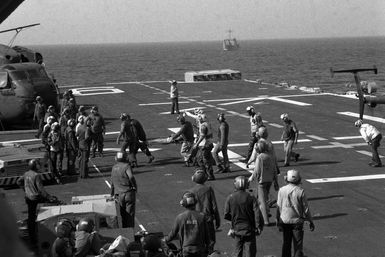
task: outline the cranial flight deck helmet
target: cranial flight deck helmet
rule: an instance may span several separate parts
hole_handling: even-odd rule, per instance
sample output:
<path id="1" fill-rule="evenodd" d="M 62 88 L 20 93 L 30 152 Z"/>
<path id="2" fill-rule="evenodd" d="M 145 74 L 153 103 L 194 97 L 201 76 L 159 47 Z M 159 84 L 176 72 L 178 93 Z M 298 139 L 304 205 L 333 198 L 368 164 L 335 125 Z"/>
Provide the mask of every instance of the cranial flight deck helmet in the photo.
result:
<path id="1" fill-rule="evenodd" d="M 207 181 L 208 177 L 206 173 L 206 172 L 201 169 L 197 169 L 192 177 L 192 181 L 198 184 L 203 184 Z"/>
<path id="2" fill-rule="evenodd" d="M 353 124 L 357 127 L 361 127 L 361 126 L 363 123 L 364 122 L 360 119 L 358 120 Z"/>
<path id="3" fill-rule="evenodd" d="M 283 113 L 283 115 L 282 113 L 280 117 L 281 119 L 282 120 L 289 119 L 289 117 L 287 113 Z"/>
<path id="4" fill-rule="evenodd" d="M 183 194 L 182 199 L 180 202 L 180 205 L 186 208 L 190 207 L 194 207 L 196 205 L 197 201 L 195 194 L 191 192 L 187 192 Z"/>
<path id="5" fill-rule="evenodd" d="M 246 190 L 248 187 L 248 179 L 244 176 L 239 176 L 234 179 L 234 185 L 235 189 L 240 190 Z"/>
<path id="6" fill-rule="evenodd" d="M 285 180 L 290 183 L 297 184 L 299 184 L 301 181 L 301 177 L 299 172 L 300 171 L 296 170 L 293 169 L 288 171 L 286 177 L 285 175 Z"/>

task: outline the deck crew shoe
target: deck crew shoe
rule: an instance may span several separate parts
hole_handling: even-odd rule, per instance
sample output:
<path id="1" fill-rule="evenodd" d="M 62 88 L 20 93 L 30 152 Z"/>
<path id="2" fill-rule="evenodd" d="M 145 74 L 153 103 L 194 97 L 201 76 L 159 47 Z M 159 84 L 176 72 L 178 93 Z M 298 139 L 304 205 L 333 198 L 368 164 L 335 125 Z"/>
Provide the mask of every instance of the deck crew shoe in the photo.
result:
<path id="1" fill-rule="evenodd" d="M 226 170 L 225 169 L 220 163 L 217 167 L 217 168 L 214 173 L 222 173 Z"/>
<path id="2" fill-rule="evenodd" d="M 152 163 L 155 158 L 155 157 L 151 155 L 150 157 L 149 155 L 148 163 Z"/>
<path id="3" fill-rule="evenodd" d="M 300 156 L 301 155 L 297 153 L 295 156 L 295 162 L 298 162 L 298 160 Z"/>

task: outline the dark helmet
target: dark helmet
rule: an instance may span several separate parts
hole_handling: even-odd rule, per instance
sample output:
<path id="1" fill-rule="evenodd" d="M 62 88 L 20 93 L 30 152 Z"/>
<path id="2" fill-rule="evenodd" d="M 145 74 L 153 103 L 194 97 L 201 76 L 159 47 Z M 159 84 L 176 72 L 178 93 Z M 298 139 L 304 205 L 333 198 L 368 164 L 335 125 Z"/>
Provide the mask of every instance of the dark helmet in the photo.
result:
<path id="1" fill-rule="evenodd" d="M 177 120 L 179 122 L 182 124 L 186 123 L 184 122 L 186 121 L 184 116 L 182 115 L 178 115 Z"/>
<path id="2" fill-rule="evenodd" d="M 125 162 L 127 158 L 127 153 L 125 152 L 117 152 L 116 155 L 115 159 L 117 160 L 115 161 L 121 162 Z"/>
<path id="3" fill-rule="evenodd" d="M 93 231 L 95 224 L 93 219 L 89 218 L 82 218 L 79 222 L 77 226 L 77 230 L 80 231 L 84 231 L 90 233 Z"/>
<path id="4" fill-rule="evenodd" d="M 55 109 L 56 108 L 52 105 L 50 105 L 47 110 L 51 110 L 54 111 Z"/>
<path id="5" fill-rule="evenodd" d="M 125 120 L 129 120 L 130 119 L 130 115 L 126 113 L 121 113 L 120 116 L 120 120 L 124 121 Z"/>
<path id="6" fill-rule="evenodd" d="M 60 219 L 56 225 L 56 229 L 55 227 L 57 237 L 62 238 L 66 238 L 70 237 L 71 232 L 75 231 L 75 226 L 73 222 L 69 219 L 65 218 L 64 219 Z"/>
<path id="7" fill-rule="evenodd" d="M 149 236 L 145 236 L 142 243 L 143 250 L 151 251 L 152 252 L 159 252 L 162 247 L 161 240 L 158 236 L 154 235 L 147 235 Z"/>
<path id="8" fill-rule="evenodd" d="M 219 115 L 218 113 L 217 119 L 220 121 L 224 121 L 225 119 L 225 114 L 224 113 L 220 113 Z"/>
<path id="9" fill-rule="evenodd" d="M 28 164 L 29 168 L 30 169 L 36 171 L 38 170 L 39 162 L 37 159 L 31 159 Z"/>
<path id="10" fill-rule="evenodd" d="M 180 200 L 180 205 L 186 208 L 193 207 L 196 205 L 197 201 L 195 194 L 191 192 L 187 192 L 185 193 L 184 193 L 181 202 Z"/>
<path id="11" fill-rule="evenodd" d="M 192 181 L 198 184 L 203 184 L 207 181 L 208 177 L 206 173 L 206 172 L 201 169 L 197 169 L 192 177 Z"/>
<path id="12" fill-rule="evenodd" d="M 97 106 L 93 106 L 91 109 L 92 112 L 98 112 L 98 107 Z"/>
<path id="13" fill-rule="evenodd" d="M 81 105 L 81 107 L 80 105 L 78 111 L 81 112 L 85 111 L 85 106 Z"/>
<path id="14" fill-rule="evenodd" d="M 68 91 L 69 96 L 70 95 L 74 94 L 73 93 L 73 92 L 70 88 Z"/>
<path id="15" fill-rule="evenodd" d="M 248 187 L 248 179 L 244 176 L 240 176 L 236 177 L 234 181 L 234 185 L 235 189 L 240 190 L 246 190 Z"/>
<path id="16" fill-rule="evenodd" d="M 41 102 L 42 101 L 42 97 L 41 96 L 37 96 L 36 99 L 37 102 Z"/>

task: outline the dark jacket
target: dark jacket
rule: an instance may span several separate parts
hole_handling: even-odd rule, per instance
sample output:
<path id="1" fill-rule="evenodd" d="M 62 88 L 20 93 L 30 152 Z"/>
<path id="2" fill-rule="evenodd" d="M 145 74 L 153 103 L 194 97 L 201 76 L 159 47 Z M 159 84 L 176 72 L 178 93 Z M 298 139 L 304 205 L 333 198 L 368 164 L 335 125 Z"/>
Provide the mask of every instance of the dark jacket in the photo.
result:
<path id="1" fill-rule="evenodd" d="M 185 122 L 177 133 L 172 136 L 172 137 L 174 140 L 178 138 L 178 137 L 182 137 L 183 141 L 192 142 L 194 142 L 194 131 L 192 123 L 188 121 L 185 121 Z"/>
<path id="2" fill-rule="evenodd" d="M 221 121 L 218 128 L 218 143 L 223 146 L 227 146 L 229 142 L 228 138 L 229 136 L 229 126 L 227 122 L 225 121 Z"/>
<path id="3" fill-rule="evenodd" d="M 177 216 L 172 229 L 168 236 L 166 236 L 165 241 L 169 242 L 175 239 L 179 238 L 181 241 L 183 252 L 192 253 L 203 253 L 207 251 L 207 247 L 209 243 L 208 229 L 204 214 L 197 211 L 188 209 L 182 213 Z"/>
<path id="4" fill-rule="evenodd" d="M 25 197 L 31 200 L 35 201 L 39 201 L 48 199 L 49 195 L 45 190 L 42 183 L 41 177 L 36 171 L 30 170 L 29 170 L 21 177 L 17 180 L 17 185 L 23 189 L 25 193 Z"/>
<path id="5" fill-rule="evenodd" d="M 262 216 L 261 216 L 258 204 L 257 199 L 247 192 L 240 190 L 238 190 L 228 196 L 225 203 L 224 219 L 231 221 L 231 225 L 236 235 L 243 236 L 249 236 L 254 234 L 256 228 L 262 228 L 263 224 Z"/>
<path id="6" fill-rule="evenodd" d="M 133 175 L 131 167 L 129 163 L 119 162 L 113 166 L 111 174 L 112 187 L 111 190 L 111 195 L 119 194 L 137 190 L 137 186 L 135 178 Z"/>
<path id="7" fill-rule="evenodd" d="M 190 191 L 196 195 L 198 202 L 197 202 L 195 210 L 196 210 L 205 214 L 209 222 L 210 221 L 214 221 L 215 220 L 219 225 L 220 223 L 220 217 L 216 200 L 214 192 L 212 188 L 212 187 L 202 184 L 196 184 Z"/>

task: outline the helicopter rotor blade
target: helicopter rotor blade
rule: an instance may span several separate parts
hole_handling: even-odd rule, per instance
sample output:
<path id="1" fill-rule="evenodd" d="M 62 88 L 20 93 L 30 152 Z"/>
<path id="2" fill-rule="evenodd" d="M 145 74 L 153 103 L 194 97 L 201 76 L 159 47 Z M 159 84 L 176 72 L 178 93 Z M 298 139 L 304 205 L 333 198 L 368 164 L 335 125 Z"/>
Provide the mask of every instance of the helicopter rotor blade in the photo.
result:
<path id="1" fill-rule="evenodd" d="M 36 24 L 25 25 L 27 26 L 22 26 L 10 29 L 0 31 L 0 33 L 10 32 L 11 31 L 15 31 L 17 32 L 23 29 L 32 27 L 40 25 L 40 23 L 34 23 Z"/>

